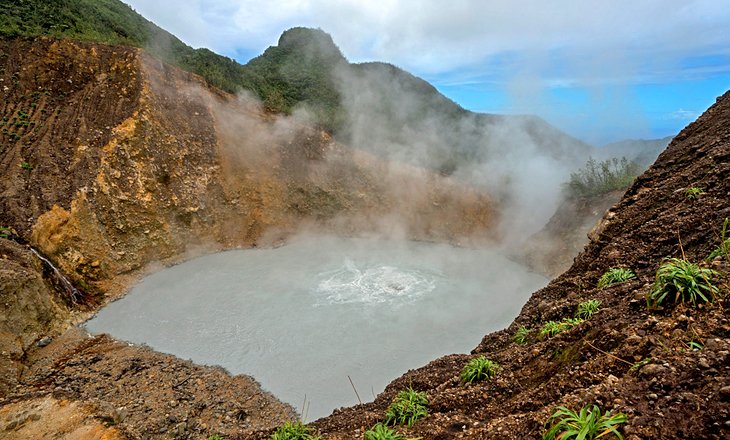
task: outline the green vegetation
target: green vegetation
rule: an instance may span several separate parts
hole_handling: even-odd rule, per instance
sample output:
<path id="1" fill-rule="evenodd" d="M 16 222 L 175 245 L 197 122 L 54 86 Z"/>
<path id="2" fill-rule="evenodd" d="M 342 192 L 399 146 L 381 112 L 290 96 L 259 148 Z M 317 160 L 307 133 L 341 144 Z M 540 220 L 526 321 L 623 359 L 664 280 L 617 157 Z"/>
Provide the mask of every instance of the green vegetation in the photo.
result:
<path id="1" fill-rule="evenodd" d="M 720 245 L 709 255 L 708 259 L 713 259 L 719 257 L 725 257 L 730 263 L 730 237 L 726 236 L 727 232 L 729 219 L 725 218 L 721 232 Z"/>
<path id="2" fill-rule="evenodd" d="M 562 332 L 570 329 L 578 325 L 583 322 L 583 319 L 577 318 L 565 318 L 561 321 L 549 321 L 545 323 L 540 331 L 540 335 L 547 337 L 552 337 Z"/>
<path id="3" fill-rule="evenodd" d="M 698 199 L 704 192 L 703 188 L 697 187 L 690 187 L 685 190 L 685 195 L 687 199 L 693 201 Z"/>
<path id="4" fill-rule="evenodd" d="M 617 438 L 623 440 L 622 435 L 616 430 L 617 426 L 627 421 L 627 416 L 622 413 L 612 415 L 610 410 L 603 415 L 597 405 L 593 405 L 590 410 L 587 404 L 577 413 L 563 406 L 558 406 L 546 423 L 546 427 L 551 426 L 543 435 L 543 440 L 567 440 L 571 439 L 582 440 L 588 440 L 602 438 L 611 434 Z"/>
<path id="5" fill-rule="evenodd" d="M 635 278 L 635 274 L 632 270 L 625 268 L 611 268 L 601 276 L 597 284 L 597 288 L 604 288 L 615 284 L 624 282 L 630 279 Z"/>
<path id="6" fill-rule="evenodd" d="M 270 438 L 270 440 L 317 440 L 321 438 L 313 434 L 313 429 L 305 425 L 300 421 L 295 423 L 287 422 L 278 428 Z"/>
<path id="7" fill-rule="evenodd" d="M 589 319 L 593 314 L 599 310 L 601 303 L 599 300 L 592 299 L 580 303 L 576 313 L 576 317 L 582 319 Z"/>
<path id="8" fill-rule="evenodd" d="M 25 170 L 32 170 L 33 167 L 27 162 L 23 161 L 22 163 L 21 161 L 20 167 Z"/>
<path id="9" fill-rule="evenodd" d="M 386 411 L 385 420 L 385 425 L 394 424 L 404 424 L 410 427 L 417 421 L 427 416 L 428 412 L 427 406 L 428 402 L 425 392 L 418 392 L 409 387 L 408 390 L 400 391 Z"/>
<path id="10" fill-rule="evenodd" d="M 212 435 L 208 437 L 207 440 L 228 440 L 224 437 L 219 435 Z"/>
<path id="11" fill-rule="evenodd" d="M 488 359 L 484 356 L 480 356 L 469 361 L 463 368 L 460 374 L 461 381 L 465 383 L 472 383 L 476 381 L 493 378 L 496 374 L 499 367 L 497 363 Z"/>
<path id="12" fill-rule="evenodd" d="M 703 349 L 704 347 L 702 344 L 696 341 L 691 341 L 687 342 L 687 344 L 688 348 L 692 351 L 698 351 Z"/>
<path id="13" fill-rule="evenodd" d="M 515 333 L 513 336 L 513 341 L 516 343 L 521 345 L 526 343 L 527 338 L 531 332 L 532 331 L 524 326 L 521 326 Z"/>
<path id="14" fill-rule="evenodd" d="M 11 233 L 10 228 L 6 227 L 0 227 L 0 238 L 4 238 L 7 239 L 10 235 Z"/>
<path id="15" fill-rule="evenodd" d="M 631 373 L 632 372 L 637 370 L 651 362 L 652 358 L 648 357 L 636 362 L 636 363 L 632 364 L 628 371 Z"/>
<path id="16" fill-rule="evenodd" d="M 647 297 L 649 307 L 658 307 L 667 299 L 675 303 L 688 301 L 695 305 L 699 302 L 712 302 L 720 290 L 712 283 L 712 279 L 719 274 L 711 269 L 701 267 L 684 259 L 672 258 L 665 261 L 657 271 L 654 284 Z"/>
<path id="17" fill-rule="evenodd" d="M 600 195 L 616 190 L 625 189 L 632 184 L 634 179 L 642 171 L 636 163 L 629 161 L 625 156 L 620 159 L 614 158 L 599 162 L 592 158 L 587 161 L 585 167 L 571 174 L 567 187 L 569 195 L 573 197 L 588 197 Z"/>
<path id="18" fill-rule="evenodd" d="M 396 432 L 390 428 L 385 425 L 378 423 L 370 429 L 364 433 L 363 440 L 418 440 L 414 438 L 407 438 L 402 434 Z"/>

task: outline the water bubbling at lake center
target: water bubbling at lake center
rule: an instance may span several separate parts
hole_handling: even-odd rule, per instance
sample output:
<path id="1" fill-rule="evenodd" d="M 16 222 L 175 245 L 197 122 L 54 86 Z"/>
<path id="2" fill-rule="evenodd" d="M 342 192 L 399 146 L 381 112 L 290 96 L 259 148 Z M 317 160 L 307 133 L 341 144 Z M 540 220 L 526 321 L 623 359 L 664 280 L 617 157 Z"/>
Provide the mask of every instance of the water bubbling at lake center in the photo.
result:
<path id="1" fill-rule="evenodd" d="M 93 333 L 106 332 L 117 338 L 148 346 L 201 364 L 220 365 L 235 374 L 250 374 L 268 391 L 301 411 L 305 396 L 308 403 L 307 420 L 328 415 L 333 409 L 358 403 L 349 375 L 363 401 L 369 400 L 395 378 L 442 355 L 473 350 L 484 334 L 508 326 L 533 291 L 545 285 L 547 280 L 493 250 L 458 248 L 443 244 L 320 237 L 299 238 L 280 248 L 231 251 L 201 257 L 163 270 L 145 278 L 123 298 L 107 306 L 85 325 Z"/>

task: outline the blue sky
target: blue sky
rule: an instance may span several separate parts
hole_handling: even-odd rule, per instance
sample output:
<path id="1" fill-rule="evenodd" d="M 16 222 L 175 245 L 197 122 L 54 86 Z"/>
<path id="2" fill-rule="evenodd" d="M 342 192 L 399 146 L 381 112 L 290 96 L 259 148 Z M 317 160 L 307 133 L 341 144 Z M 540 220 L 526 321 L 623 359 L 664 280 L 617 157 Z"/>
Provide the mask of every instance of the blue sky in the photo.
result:
<path id="1" fill-rule="evenodd" d="M 730 0 L 481 0 L 382 0 L 375 2 L 352 0 L 126 0 L 134 9 L 194 47 L 206 47 L 244 63 L 275 43 L 282 31 L 294 26 L 318 27 L 330 33 L 350 62 L 381 61 L 392 63 L 434 84 L 441 92 L 469 110 L 496 113 L 530 113 L 539 115 L 570 134 L 597 145 L 626 138 L 658 138 L 677 133 L 713 103 L 715 98 L 730 88 Z"/>

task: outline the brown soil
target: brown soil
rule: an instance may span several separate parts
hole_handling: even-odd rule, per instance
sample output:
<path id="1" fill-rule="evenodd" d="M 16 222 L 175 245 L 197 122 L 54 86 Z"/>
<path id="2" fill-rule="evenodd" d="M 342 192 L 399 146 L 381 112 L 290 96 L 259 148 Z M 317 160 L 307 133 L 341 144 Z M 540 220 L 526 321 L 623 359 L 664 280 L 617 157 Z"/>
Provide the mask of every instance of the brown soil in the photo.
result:
<path id="1" fill-rule="evenodd" d="M 569 270 L 532 296 L 514 323 L 506 330 L 487 335 L 471 354 L 445 356 L 392 382 L 373 403 L 340 410 L 311 424 L 327 439 L 357 439 L 368 428 L 383 419 L 386 408 L 397 392 L 409 386 L 428 394 L 430 415 L 410 428 L 397 428 L 407 436 L 428 439 L 472 438 L 479 439 L 516 439 L 541 438 L 544 425 L 555 406 L 564 405 L 576 409 L 595 402 L 605 410 L 627 413 L 628 421 L 621 429 L 626 439 L 725 439 L 730 437 L 730 323 L 727 298 L 696 308 L 684 304 L 653 311 L 646 309 L 645 294 L 650 290 L 655 271 L 664 258 L 685 256 L 692 261 L 701 261 L 719 244 L 719 231 L 724 218 L 730 217 L 730 91 L 704 114 L 679 134 L 651 168 L 635 182 L 618 204 L 606 214 L 599 230 Z M 579 302 L 595 298 L 602 302 L 601 310 L 587 321 L 550 339 L 537 336 L 542 323 L 573 316 Z M 459 383 L 459 372 L 465 363 L 477 355 L 485 355 L 502 366 L 494 380 L 467 385 Z M 594 288 L 598 279 L 609 267 L 626 266 L 636 271 L 637 279 L 603 289 Z M 717 258 L 711 265 L 724 274 L 717 281 L 727 296 L 729 262 Z M 521 325 L 532 329 L 527 345 L 516 345 L 511 336 Z M 688 199 L 684 190 L 695 185 L 705 191 L 696 201 Z M 702 349 L 693 351 L 690 342 L 700 342 Z M 265 439 L 271 431 L 258 433 L 254 438 Z"/>

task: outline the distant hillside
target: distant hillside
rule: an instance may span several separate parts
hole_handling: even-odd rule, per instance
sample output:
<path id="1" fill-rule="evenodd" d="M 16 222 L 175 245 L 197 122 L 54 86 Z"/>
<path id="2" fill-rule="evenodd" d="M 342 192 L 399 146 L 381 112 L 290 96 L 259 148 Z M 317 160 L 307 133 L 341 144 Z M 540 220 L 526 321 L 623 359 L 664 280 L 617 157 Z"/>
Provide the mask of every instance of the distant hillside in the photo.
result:
<path id="1" fill-rule="evenodd" d="M 269 111 L 289 114 L 296 108 L 306 108 L 317 123 L 344 141 L 354 141 L 364 148 L 376 151 L 394 145 L 411 144 L 411 133 L 423 133 L 423 125 L 429 125 L 429 131 L 437 130 L 439 135 L 425 143 L 425 154 L 433 156 L 426 165 L 447 170 L 454 168 L 453 161 L 462 162 L 477 159 L 485 144 L 484 133 L 494 123 L 503 121 L 492 116 L 473 113 L 465 110 L 438 92 L 432 85 L 392 65 L 381 63 L 350 64 L 328 34 L 318 29 L 294 28 L 283 33 L 277 44 L 244 65 L 205 49 L 193 49 L 168 32 L 143 17 L 119 0 L 66 0 L 50 2 L 43 0 L 3 0 L 3 13 L 0 17 L 0 36 L 13 37 L 56 36 L 81 40 L 141 47 L 162 60 L 202 76 L 211 84 L 229 92 L 247 89 L 259 97 Z M 563 149 L 587 151 L 588 146 L 560 132 L 537 118 L 520 118 L 517 123 L 534 134 L 533 138 L 561 157 Z M 359 142 L 362 130 L 377 135 L 368 142 Z M 411 163 L 425 164 L 413 154 L 404 153 Z"/>
<path id="2" fill-rule="evenodd" d="M 561 198 L 560 185 L 593 154 L 593 147 L 570 136 L 535 116 L 491 115 L 467 111 L 443 95 L 432 85 L 395 66 L 383 63 L 350 64 L 328 34 L 319 29 L 296 27 L 284 32 L 277 43 L 244 65 L 205 49 L 194 49 L 144 18 L 119 0 L 68 0 L 49 2 L 38 0 L 6 1 L 0 21 L 0 37 L 21 38 L 41 36 L 66 37 L 82 40 L 141 47 L 157 58 L 203 77 L 208 83 L 229 92 L 247 91 L 259 98 L 269 113 L 300 116 L 328 132 L 338 141 L 388 160 L 430 169 L 487 191 L 505 206 L 505 237 L 522 237 L 539 229 L 550 217 Z M 532 213 L 528 216 L 520 214 L 526 208 Z"/>
<path id="3" fill-rule="evenodd" d="M 653 139 L 649 140 L 639 139 L 628 139 L 608 144 L 602 147 L 597 148 L 595 156 L 599 159 L 605 159 L 625 157 L 629 160 L 635 162 L 642 169 L 648 168 L 656 159 L 662 151 L 666 148 L 673 138 L 673 136 L 668 136 L 661 139 Z"/>

